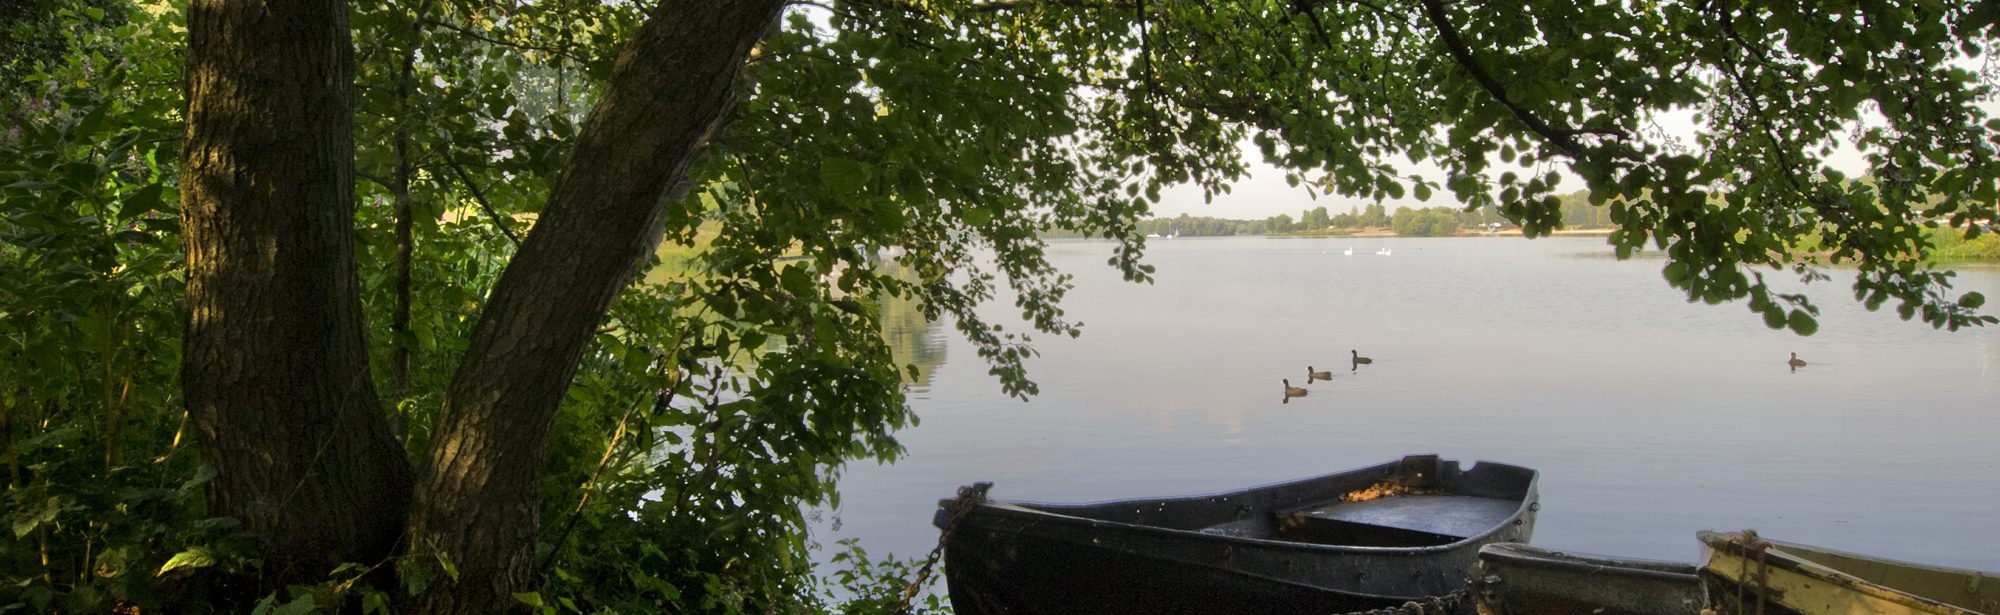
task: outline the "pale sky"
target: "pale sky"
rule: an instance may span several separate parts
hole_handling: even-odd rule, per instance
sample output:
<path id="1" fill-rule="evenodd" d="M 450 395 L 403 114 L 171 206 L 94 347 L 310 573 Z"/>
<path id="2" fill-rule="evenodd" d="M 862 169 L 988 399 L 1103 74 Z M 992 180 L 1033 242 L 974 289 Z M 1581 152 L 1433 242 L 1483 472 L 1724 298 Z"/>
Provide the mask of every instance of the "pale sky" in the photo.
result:
<path id="1" fill-rule="evenodd" d="M 1162 191 L 1160 202 L 1151 207 L 1156 217 L 1177 217 L 1182 214 L 1241 220 L 1258 220 L 1284 213 L 1297 220 L 1303 211 L 1325 206 L 1331 214 L 1345 213 L 1351 208 L 1363 208 L 1374 202 L 1370 199 L 1321 194 L 1316 201 L 1305 187 L 1291 187 L 1286 184 L 1284 171 L 1263 163 L 1255 148 L 1246 144 L 1244 157 L 1252 162 L 1250 176 L 1234 185 L 1230 194 L 1217 195 L 1210 203 L 1204 203 L 1199 188 L 1184 185 Z M 1847 133 L 1841 136 L 1842 147 L 1825 161 L 1834 168 L 1851 176 L 1859 176 L 1866 168 L 1865 159 L 1853 146 Z M 1692 149 L 1696 127 L 1692 120 L 1693 110 L 1664 115 L 1655 122 L 1664 130 Z M 1462 206 L 1449 191 L 1439 187 L 1427 203 L 1411 197 L 1382 201 L 1391 213 L 1399 206 L 1422 208 L 1441 206 L 1458 207 Z M 1565 194 L 1587 188 L 1582 180 L 1568 171 L 1566 165 L 1553 165 L 1563 176 L 1556 193 Z M 1412 170 L 1435 182 L 1442 182 L 1445 176 L 1439 168 L 1429 163 L 1412 165 L 1405 158 L 1400 166 L 1406 174 Z M 1886 121 L 1873 111 L 1864 113 L 1864 125 L 1880 126 Z M 1514 165 L 1499 165 L 1496 160 L 1491 175 L 1512 169 L 1527 175 L 1526 170 Z M 1991 116 L 2000 110 L 2000 103 L 1981 104 Z"/>

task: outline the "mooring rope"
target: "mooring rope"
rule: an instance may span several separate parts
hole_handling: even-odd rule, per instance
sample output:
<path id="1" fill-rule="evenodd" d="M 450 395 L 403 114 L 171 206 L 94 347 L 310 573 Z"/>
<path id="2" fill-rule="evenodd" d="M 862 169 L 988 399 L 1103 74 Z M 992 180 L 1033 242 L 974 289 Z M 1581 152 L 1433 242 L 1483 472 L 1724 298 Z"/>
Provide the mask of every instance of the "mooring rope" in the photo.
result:
<path id="1" fill-rule="evenodd" d="M 1746 529 L 1739 533 L 1732 542 L 1741 545 L 1747 550 L 1754 553 L 1757 565 L 1757 572 L 1754 576 L 1757 586 L 1755 615 L 1763 615 L 1766 597 L 1769 592 L 1768 573 L 1768 565 L 1766 561 L 1766 552 L 1773 545 L 1768 541 L 1760 538 L 1755 531 Z M 1739 571 L 1741 579 L 1736 585 L 1736 610 L 1739 615 L 1743 615 L 1745 600 L 1744 593 L 1752 578 L 1748 571 L 1749 562 L 1746 556 Z"/>

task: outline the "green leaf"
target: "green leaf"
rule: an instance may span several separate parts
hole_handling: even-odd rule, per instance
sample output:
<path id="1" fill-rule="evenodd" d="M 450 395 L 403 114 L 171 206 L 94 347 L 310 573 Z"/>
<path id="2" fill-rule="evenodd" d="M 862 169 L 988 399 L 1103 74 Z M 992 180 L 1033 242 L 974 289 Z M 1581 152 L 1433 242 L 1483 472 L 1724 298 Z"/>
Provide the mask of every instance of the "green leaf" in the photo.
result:
<path id="1" fill-rule="evenodd" d="M 46 505 L 42 511 L 18 520 L 13 524 L 12 529 L 18 538 L 23 537 L 27 534 L 34 531 L 39 525 L 52 521 L 63 509 L 60 496 L 53 496 L 48 499 Z"/>
<path id="2" fill-rule="evenodd" d="M 295 600 L 278 607 L 273 611 L 273 615 L 308 615 L 314 612 L 317 607 L 313 594 L 309 592 L 300 594 Z"/>
<path id="3" fill-rule="evenodd" d="M 1674 261 L 1667 264 L 1663 269 L 1663 277 L 1675 286 L 1682 286 L 1688 278 L 1688 267 L 1687 263 L 1680 261 Z"/>
<path id="4" fill-rule="evenodd" d="M 1774 330 L 1783 329 L 1787 326 L 1787 322 L 1785 311 L 1780 307 L 1776 305 L 1769 305 L 1762 312 L 1763 318 L 1767 327 Z"/>
<path id="5" fill-rule="evenodd" d="M 108 110 L 107 106 L 98 106 L 90 111 L 77 125 L 77 133 L 81 136 L 87 137 L 96 133 L 102 126 Z"/>
<path id="6" fill-rule="evenodd" d="M 126 220 L 131 220 L 157 208 L 160 204 L 164 185 L 156 183 L 147 186 L 125 197 L 120 208 L 119 215 Z"/>
<path id="7" fill-rule="evenodd" d="M 435 551 L 435 557 L 440 566 L 454 582 L 459 579 L 459 573 L 448 554 L 441 550 Z"/>
<path id="8" fill-rule="evenodd" d="M 1960 307 L 1968 309 L 1976 309 L 1982 306 L 1985 300 L 1982 294 L 1977 292 L 1968 292 L 1959 299 L 1957 303 Z"/>
<path id="9" fill-rule="evenodd" d="M 393 612 L 390 607 L 390 602 L 387 595 L 378 591 L 371 591 L 364 589 L 362 599 L 364 615 L 372 615 L 376 613 L 388 614 Z"/>
<path id="10" fill-rule="evenodd" d="M 822 185 L 832 192 L 843 195 L 859 193 L 871 177 L 872 171 L 865 163 L 843 158 L 827 158 L 822 161 L 819 174 Z"/>
<path id="11" fill-rule="evenodd" d="M 1817 332 L 1818 325 L 1815 319 L 1804 311 L 1795 309 L 1791 311 L 1786 325 L 1796 334 L 1800 336 L 1810 336 Z"/>
<path id="12" fill-rule="evenodd" d="M 962 210 L 961 217 L 968 225 L 975 226 L 982 226 L 986 224 L 991 220 L 993 216 L 992 212 L 984 208 L 978 207 L 967 207 Z"/>
<path id="13" fill-rule="evenodd" d="M 202 545 L 190 548 L 173 556 L 158 571 L 155 576 L 162 576 L 171 571 L 182 568 L 198 568 L 211 566 L 217 563 L 218 559 L 212 548 L 206 545 Z"/>

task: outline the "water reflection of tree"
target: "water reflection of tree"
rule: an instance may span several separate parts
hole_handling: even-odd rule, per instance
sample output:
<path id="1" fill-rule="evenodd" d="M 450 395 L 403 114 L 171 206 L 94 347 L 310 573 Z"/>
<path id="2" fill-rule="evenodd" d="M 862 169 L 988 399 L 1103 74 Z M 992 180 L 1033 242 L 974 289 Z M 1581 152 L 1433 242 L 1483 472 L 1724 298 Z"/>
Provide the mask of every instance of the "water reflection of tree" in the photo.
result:
<path id="1" fill-rule="evenodd" d="M 879 302 L 881 331 L 885 341 L 890 347 L 898 365 L 916 365 L 917 373 L 913 380 L 905 373 L 905 381 L 920 387 L 928 387 L 933 370 L 945 362 L 946 348 L 939 323 L 926 319 L 919 302 L 909 297 L 902 298 L 883 296 Z M 885 259 L 878 267 L 885 273 L 911 283 L 917 280 L 916 274 L 893 261 Z"/>

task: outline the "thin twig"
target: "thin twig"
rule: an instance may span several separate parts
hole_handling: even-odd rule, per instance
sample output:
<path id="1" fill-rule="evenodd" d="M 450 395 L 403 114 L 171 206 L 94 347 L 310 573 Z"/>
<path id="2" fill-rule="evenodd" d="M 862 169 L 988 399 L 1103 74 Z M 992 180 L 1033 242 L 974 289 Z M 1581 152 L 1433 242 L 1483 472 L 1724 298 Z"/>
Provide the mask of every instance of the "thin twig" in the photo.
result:
<path id="1" fill-rule="evenodd" d="M 505 223 L 503 219 L 489 203 L 482 191 L 460 164 L 454 160 L 447 159 L 446 163 L 457 174 L 459 178 L 473 193 L 477 202 L 503 234 L 519 249 L 521 241 Z"/>
<path id="2" fill-rule="evenodd" d="M 575 53 L 569 49 L 510 42 L 497 39 L 457 25 L 441 21 L 431 21 L 430 23 L 474 39 L 491 44 L 518 50 L 537 51 L 555 56 L 568 58 L 581 62 L 589 62 L 590 58 Z"/>

